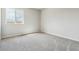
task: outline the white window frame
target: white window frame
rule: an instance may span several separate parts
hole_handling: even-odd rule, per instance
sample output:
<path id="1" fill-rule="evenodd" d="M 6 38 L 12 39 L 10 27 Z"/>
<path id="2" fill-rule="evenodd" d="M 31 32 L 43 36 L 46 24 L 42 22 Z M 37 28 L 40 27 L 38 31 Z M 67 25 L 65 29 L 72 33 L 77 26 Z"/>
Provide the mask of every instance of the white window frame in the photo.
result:
<path id="1" fill-rule="evenodd" d="M 9 24 L 24 24 L 24 10 L 20 8 L 19 9 L 17 8 L 6 8 L 6 23 Z"/>

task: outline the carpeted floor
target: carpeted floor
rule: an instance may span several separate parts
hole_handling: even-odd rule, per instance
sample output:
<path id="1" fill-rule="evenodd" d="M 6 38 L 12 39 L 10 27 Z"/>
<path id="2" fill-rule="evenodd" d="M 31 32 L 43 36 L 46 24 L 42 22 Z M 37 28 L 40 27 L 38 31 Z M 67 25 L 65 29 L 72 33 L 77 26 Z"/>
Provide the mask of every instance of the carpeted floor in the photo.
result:
<path id="1" fill-rule="evenodd" d="M 0 41 L 0 51 L 79 51 L 79 42 L 74 41 L 67 39 L 58 37 L 53 35 L 49 35 L 44 33 L 36 33 L 32 34 L 21 36 L 16 37 L 12 38 L 5 39 Z"/>

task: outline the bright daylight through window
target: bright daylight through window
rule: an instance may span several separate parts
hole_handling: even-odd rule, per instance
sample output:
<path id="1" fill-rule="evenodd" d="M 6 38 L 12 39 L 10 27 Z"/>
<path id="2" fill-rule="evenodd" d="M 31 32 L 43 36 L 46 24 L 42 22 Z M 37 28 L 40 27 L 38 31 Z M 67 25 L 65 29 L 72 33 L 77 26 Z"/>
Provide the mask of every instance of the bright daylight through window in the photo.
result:
<path id="1" fill-rule="evenodd" d="M 7 23 L 11 23 L 20 24 L 24 24 L 24 10 L 20 9 L 12 8 L 6 8 L 6 17 Z"/>

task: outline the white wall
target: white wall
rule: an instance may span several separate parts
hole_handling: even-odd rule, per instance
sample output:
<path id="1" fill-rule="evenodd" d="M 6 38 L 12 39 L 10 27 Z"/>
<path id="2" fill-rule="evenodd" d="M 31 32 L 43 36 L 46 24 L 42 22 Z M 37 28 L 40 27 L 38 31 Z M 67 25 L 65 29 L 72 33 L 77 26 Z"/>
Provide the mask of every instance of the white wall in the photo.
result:
<path id="1" fill-rule="evenodd" d="M 6 37 L 20 34 L 25 34 L 35 32 L 39 32 L 39 23 L 40 15 L 40 11 L 32 9 L 25 8 L 23 9 L 25 14 L 24 15 L 24 24 L 5 24 L 5 19 L 6 21 L 5 16 L 5 9 L 2 9 L 2 37 Z"/>
<path id="2" fill-rule="evenodd" d="M 55 35 L 62 37 L 69 38 L 70 39 L 79 41 L 79 9 L 77 8 L 78 9 L 74 9 L 70 8 L 72 9 L 66 8 L 64 9 L 60 8 L 59 9 L 53 8 L 48 8 L 50 9 L 45 9 L 42 11 L 41 22 L 42 22 L 41 25 L 42 26 L 41 30 L 47 33 Z"/>
<path id="3" fill-rule="evenodd" d="M 0 40 L 1 38 L 1 7 L 0 9 Z"/>

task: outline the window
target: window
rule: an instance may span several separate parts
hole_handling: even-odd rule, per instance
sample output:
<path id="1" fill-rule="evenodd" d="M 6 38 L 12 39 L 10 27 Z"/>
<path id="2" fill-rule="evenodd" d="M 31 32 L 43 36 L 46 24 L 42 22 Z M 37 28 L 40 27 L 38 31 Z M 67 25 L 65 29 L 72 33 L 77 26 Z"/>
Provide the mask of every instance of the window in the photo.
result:
<path id="1" fill-rule="evenodd" d="M 6 17 L 7 23 L 15 23 L 15 10 L 16 9 L 8 8 L 6 10 Z"/>
<path id="2" fill-rule="evenodd" d="M 7 23 L 12 23 L 19 24 L 23 24 L 24 22 L 24 13 L 23 9 L 19 9 L 11 8 L 6 8 L 6 15 Z"/>
<path id="3" fill-rule="evenodd" d="M 16 23 L 24 23 L 24 13 L 22 9 L 16 9 L 15 14 L 15 19 Z"/>

